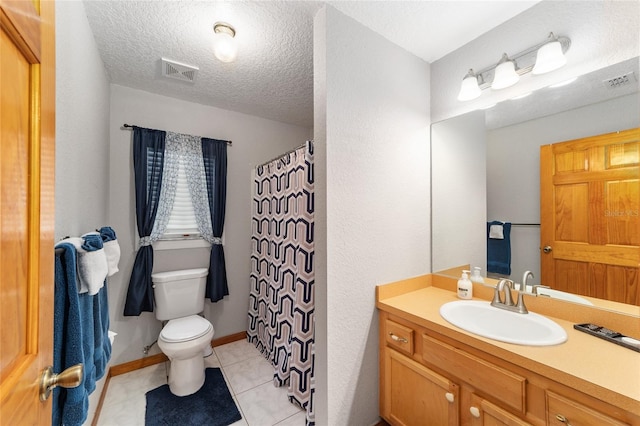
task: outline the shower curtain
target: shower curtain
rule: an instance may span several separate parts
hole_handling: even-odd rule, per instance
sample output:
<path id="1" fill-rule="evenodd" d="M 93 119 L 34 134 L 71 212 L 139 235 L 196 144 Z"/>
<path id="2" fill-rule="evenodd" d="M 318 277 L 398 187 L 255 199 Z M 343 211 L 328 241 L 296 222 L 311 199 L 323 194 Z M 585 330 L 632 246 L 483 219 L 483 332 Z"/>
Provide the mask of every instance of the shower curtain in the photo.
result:
<path id="1" fill-rule="evenodd" d="M 314 356 L 314 200 L 313 147 L 310 141 L 303 146 L 255 169 L 252 209 L 252 268 L 250 280 L 251 285 L 248 318 L 248 338 L 275 367 L 274 382 L 275 386 L 288 386 L 289 400 L 307 411 L 307 425 L 314 425 L 314 416 L 312 399 L 314 384 L 313 374 Z"/>

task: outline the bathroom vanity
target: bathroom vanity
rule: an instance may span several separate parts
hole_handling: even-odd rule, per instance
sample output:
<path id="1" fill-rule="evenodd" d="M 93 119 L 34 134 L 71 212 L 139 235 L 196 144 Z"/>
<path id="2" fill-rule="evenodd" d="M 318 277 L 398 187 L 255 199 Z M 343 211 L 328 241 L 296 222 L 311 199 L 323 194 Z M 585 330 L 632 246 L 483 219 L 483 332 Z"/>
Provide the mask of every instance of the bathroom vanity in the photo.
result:
<path id="1" fill-rule="evenodd" d="M 436 275 L 426 275 L 377 287 L 376 305 L 379 310 L 380 416 L 393 425 L 573 425 L 640 425 L 640 353 L 608 342 L 573 329 L 574 324 L 584 322 L 596 323 L 632 336 L 640 336 L 640 317 L 634 313 L 620 313 L 547 299 L 525 296 L 528 310 L 547 316 L 565 329 L 569 340 L 559 345 L 539 347 L 510 344 L 478 336 L 451 325 L 440 316 L 439 309 L 445 303 L 457 300 L 454 279 Z M 474 284 L 474 300 L 491 300 L 493 293 L 489 287 Z"/>

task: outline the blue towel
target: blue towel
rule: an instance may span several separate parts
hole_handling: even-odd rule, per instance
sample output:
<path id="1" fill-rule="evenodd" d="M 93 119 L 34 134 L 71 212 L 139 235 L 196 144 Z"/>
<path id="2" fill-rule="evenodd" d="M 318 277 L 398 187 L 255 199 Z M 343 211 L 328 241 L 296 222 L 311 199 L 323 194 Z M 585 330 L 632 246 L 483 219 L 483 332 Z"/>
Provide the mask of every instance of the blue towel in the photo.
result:
<path id="1" fill-rule="evenodd" d="M 56 246 L 64 250 L 61 256 L 55 256 L 54 328 L 54 372 L 60 372 L 69 367 L 79 363 L 84 364 L 84 380 L 77 388 L 54 388 L 53 396 L 52 425 L 80 425 L 87 419 L 88 405 L 88 391 L 86 385 L 93 375 L 92 362 L 86 362 L 93 359 L 93 353 L 89 359 L 86 352 L 88 348 L 83 337 L 88 325 L 93 335 L 93 325 L 85 324 L 88 308 L 85 303 L 81 302 L 77 289 L 76 261 L 77 253 L 75 246 L 69 243 L 63 243 Z"/>
<path id="2" fill-rule="evenodd" d="M 116 240 L 117 239 L 115 231 L 110 227 L 106 226 L 107 227 L 103 227 L 97 232 L 99 232 L 102 238 L 103 242 L 107 242 L 109 241 Z"/>
<path id="3" fill-rule="evenodd" d="M 77 293 L 77 250 L 74 244 L 62 242 L 55 246 L 64 250 L 62 255 L 55 257 L 54 333 L 54 371 L 59 372 L 78 363 L 84 363 L 84 377 L 80 387 L 67 389 L 55 388 L 53 392 L 53 402 L 52 425 L 81 425 L 87 419 L 89 395 L 95 390 L 96 383 L 104 374 L 111 355 L 111 345 L 108 335 L 109 322 L 107 286 L 103 286 L 97 294 Z"/>
<path id="4" fill-rule="evenodd" d="M 507 276 L 511 274 L 511 260 L 510 233 L 511 223 L 507 222 L 492 221 L 487 223 L 487 272 L 495 273 Z M 503 239 L 497 239 L 489 238 L 489 236 L 491 225 L 502 225 L 503 229 Z"/>
<path id="5" fill-rule="evenodd" d="M 98 234 L 86 234 L 82 237 L 84 241 L 82 247 L 85 251 L 90 252 L 99 250 L 103 248 L 103 242 L 102 237 Z"/>
<path id="6" fill-rule="evenodd" d="M 107 285 L 100 289 L 98 294 L 93 297 L 94 339 L 94 360 L 95 380 L 99 380 L 105 375 L 107 364 L 110 359 L 111 353 L 111 343 L 108 337 L 109 321 Z"/>

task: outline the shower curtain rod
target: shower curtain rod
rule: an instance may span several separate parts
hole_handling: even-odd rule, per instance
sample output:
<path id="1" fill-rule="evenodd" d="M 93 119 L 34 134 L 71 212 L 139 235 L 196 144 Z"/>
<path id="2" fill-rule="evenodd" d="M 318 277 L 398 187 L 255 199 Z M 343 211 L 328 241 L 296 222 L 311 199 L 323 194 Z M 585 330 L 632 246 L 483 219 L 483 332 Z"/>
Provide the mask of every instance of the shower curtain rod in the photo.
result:
<path id="1" fill-rule="evenodd" d="M 294 148 L 271 159 L 258 165 L 256 165 L 256 167 L 260 167 L 265 165 L 271 162 L 279 159 L 289 154 L 294 152 L 299 149 L 305 147 L 307 143 L 313 143 L 313 140 L 309 140 L 302 144 Z"/>
<path id="2" fill-rule="evenodd" d="M 125 124 L 127 123 L 123 124 L 123 128 L 126 129 L 132 129 L 136 127 L 140 127 L 140 126 Z M 232 145 L 232 141 L 228 140 L 229 141 L 224 141 L 227 145 L 231 146 Z"/>

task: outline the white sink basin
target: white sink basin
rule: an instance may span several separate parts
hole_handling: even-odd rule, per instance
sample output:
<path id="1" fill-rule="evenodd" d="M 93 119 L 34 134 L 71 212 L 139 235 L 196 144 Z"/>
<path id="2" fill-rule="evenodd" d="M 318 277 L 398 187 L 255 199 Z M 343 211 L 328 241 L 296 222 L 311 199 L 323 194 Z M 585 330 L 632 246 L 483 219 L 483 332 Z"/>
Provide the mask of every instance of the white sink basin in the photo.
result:
<path id="1" fill-rule="evenodd" d="M 567 340 L 567 335 L 564 329 L 553 321 L 536 313 L 520 314 L 491 306 L 489 302 L 483 301 L 456 301 L 443 304 L 440 309 L 440 315 L 450 323 L 469 332 L 488 338 L 509 343 L 531 346 L 547 346 L 561 344 Z"/>

